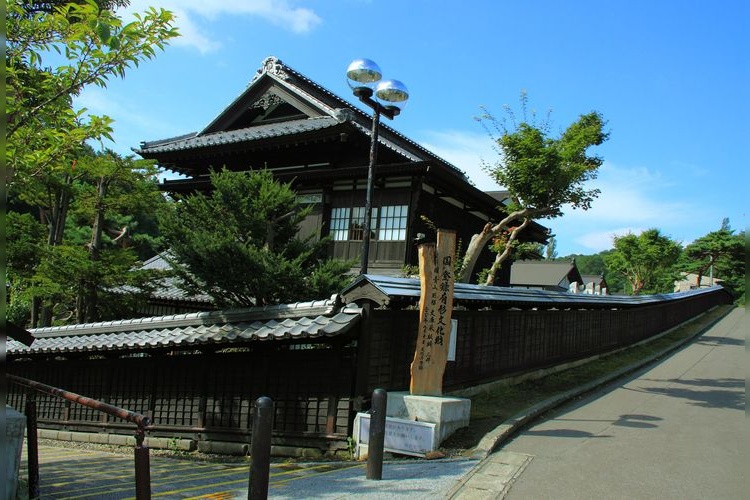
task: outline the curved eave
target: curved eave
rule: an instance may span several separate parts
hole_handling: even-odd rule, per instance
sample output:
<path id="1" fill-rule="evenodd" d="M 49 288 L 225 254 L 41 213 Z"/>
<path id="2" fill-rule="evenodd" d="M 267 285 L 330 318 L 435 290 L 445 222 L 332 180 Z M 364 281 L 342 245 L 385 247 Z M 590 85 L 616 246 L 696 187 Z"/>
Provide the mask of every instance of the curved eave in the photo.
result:
<path id="1" fill-rule="evenodd" d="M 181 315 L 190 319 L 203 318 L 205 322 L 182 320 L 177 317 L 145 318 L 142 322 L 121 322 L 117 324 L 94 324 L 38 330 L 36 342 L 30 348 L 16 341 L 8 341 L 7 356 L 20 357 L 69 354 L 74 353 L 103 354 L 165 350 L 185 350 L 209 347 L 215 349 L 249 344 L 260 341 L 314 341 L 329 337 L 342 336 L 354 331 L 361 318 L 362 310 L 357 307 L 347 306 L 336 313 L 311 315 L 296 318 L 256 319 L 246 315 L 237 321 L 220 321 L 224 312 L 198 313 Z"/>

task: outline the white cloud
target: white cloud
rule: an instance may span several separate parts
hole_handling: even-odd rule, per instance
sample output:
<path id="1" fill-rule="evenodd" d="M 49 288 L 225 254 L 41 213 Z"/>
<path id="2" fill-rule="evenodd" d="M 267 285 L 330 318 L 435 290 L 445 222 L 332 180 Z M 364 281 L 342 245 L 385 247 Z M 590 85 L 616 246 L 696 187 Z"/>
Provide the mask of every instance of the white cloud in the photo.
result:
<path id="1" fill-rule="evenodd" d="M 175 14 L 175 23 L 181 35 L 171 42 L 174 46 L 191 47 L 196 49 L 202 54 L 206 54 L 217 50 L 222 46 L 219 41 L 211 39 L 208 35 L 203 33 L 202 29 L 194 21 L 187 12 L 181 8 L 174 7 L 169 9 Z"/>
<path id="2" fill-rule="evenodd" d="M 86 108 L 88 115 L 105 115 L 115 120 L 113 126 L 117 143 L 104 139 L 101 146 L 114 150 L 123 155 L 133 154 L 130 148 L 136 146 L 144 137 L 166 137 L 177 133 L 173 128 L 175 124 L 169 122 L 169 117 L 157 117 L 138 108 L 127 106 L 128 100 L 109 90 L 96 87 L 87 87 L 85 91 L 75 98 L 73 106 L 77 109 Z M 98 143 L 93 145 L 97 150 L 100 146 Z"/>
<path id="3" fill-rule="evenodd" d="M 277 26 L 298 34 L 307 33 L 321 23 L 321 18 L 311 9 L 293 6 L 289 0 L 224 0 L 220 1 L 202 0 L 161 0 L 157 5 L 175 13 L 175 24 L 182 36 L 171 42 L 175 45 L 193 47 L 202 53 L 215 52 L 221 45 L 214 34 L 210 33 L 203 25 L 202 20 L 214 20 L 221 16 L 235 16 L 242 15 L 259 17 Z M 125 15 L 144 11 L 154 3 L 150 0 L 132 0 L 129 6 L 120 12 Z"/>
<path id="4" fill-rule="evenodd" d="M 136 109 L 123 105 L 123 101 L 118 100 L 117 96 L 111 92 L 97 87 L 88 87 L 85 91 L 75 98 L 74 106 L 78 109 L 82 108 L 86 108 L 88 114 L 97 115 L 106 115 L 115 119 L 115 128 L 118 128 L 118 122 L 127 122 L 131 129 L 160 130 L 165 125 L 161 122 L 152 120 L 147 113 L 143 113 L 141 109 Z"/>
<path id="5" fill-rule="evenodd" d="M 477 188 L 486 191 L 490 191 L 502 189 L 482 168 L 483 162 L 492 162 L 497 155 L 493 148 L 493 144 L 490 138 L 485 134 L 477 134 L 464 131 L 448 130 L 450 131 L 426 131 L 421 134 L 425 139 L 418 141 L 420 145 L 447 161 L 466 173 Z"/>
<path id="6" fill-rule="evenodd" d="M 607 230 L 605 231 L 591 232 L 579 235 L 574 238 L 575 243 L 595 253 L 597 253 L 612 248 L 615 237 L 630 234 L 639 234 L 643 232 L 644 228 L 626 227 Z"/>
<path id="7" fill-rule="evenodd" d="M 665 178 L 658 173 L 642 167 L 622 169 L 606 162 L 599 170 L 599 178 L 591 182 L 589 186 L 600 189 L 600 195 L 592 204 L 592 208 L 586 211 L 573 209 L 568 206 L 564 211 L 566 218 L 619 224 L 626 223 L 644 225 L 657 225 L 666 222 L 684 219 L 691 208 L 690 204 L 679 200 L 679 194 L 672 190 L 674 181 Z"/>
<path id="8" fill-rule="evenodd" d="M 613 248 L 613 237 L 629 233 L 638 234 L 648 228 L 660 228 L 667 236 L 680 238 L 670 232 L 691 225 L 701 207 L 685 197 L 676 186 L 674 179 L 662 175 L 657 171 L 643 167 L 622 168 L 606 162 L 599 170 L 599 178 L 591 182 L 590 186 L 602 190 L 588 211 L 565 208 L 563 217 L 547 222 L 557 236 L 559 254 L 598 252 Z"/>

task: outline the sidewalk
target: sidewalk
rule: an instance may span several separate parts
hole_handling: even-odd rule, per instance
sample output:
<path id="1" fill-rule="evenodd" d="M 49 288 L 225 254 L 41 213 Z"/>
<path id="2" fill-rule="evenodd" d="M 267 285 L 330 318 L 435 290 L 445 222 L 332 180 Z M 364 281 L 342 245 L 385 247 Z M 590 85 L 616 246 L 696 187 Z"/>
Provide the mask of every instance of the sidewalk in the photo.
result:
<path id="1" fill-rule="evenodd" d="M 746 472 L 746 451 L 750 442 L 745 416 L 744 336 L 747 326 L 744 309 L 735 308 L 729 314 L 685 341 L 622 371 L 544 402 L 501 426 L 486 437 L 490 449 L 504 448 L 485 459 L 446 496 L 454 499 L 509 498 L 743 498 L 750 486 Z M 556 413 L 552 410 L 588 392 L 592 395 Z M 523 424 L 545 413 L 545 420 L 519 433 Z M 652 360 L 667 358 L 657 364 L 646 367 Z"/>
<path id="2" fill-rule="evenodd" d="M 274 464 L 271 470 L 269 497 L 283 499 L 314 498 L 397 498 L 422 499 L 453 498 L 458 499 L 503 498 L 512 485 L 535 459 L 533 454 L 506 448 L 493 454 L 531 421 L 573 399 L 601 388 L 680 348 L 674 347 L 611 375 L 543 402 L 512 418 L 491 432 L 479 443 L 479 459 L 390 461 L 383 464 L 383 480 L 365 480 L 366 464 L 349 462 L 302 464 Z M 134 494 L 132 456 L 65 448 L 45 447 L 40 450 L 42 498 L 132 498 Z M 153 498 L 246 498 L 250 464 L 214 464 L 154 456 L 151 460 Z M 695 332 L 709 339 L 717 328 L 736 336 L 745 311 L 735 309 L 707 331 Z M 741 350 L 744 341 L 733 346 Z"/>

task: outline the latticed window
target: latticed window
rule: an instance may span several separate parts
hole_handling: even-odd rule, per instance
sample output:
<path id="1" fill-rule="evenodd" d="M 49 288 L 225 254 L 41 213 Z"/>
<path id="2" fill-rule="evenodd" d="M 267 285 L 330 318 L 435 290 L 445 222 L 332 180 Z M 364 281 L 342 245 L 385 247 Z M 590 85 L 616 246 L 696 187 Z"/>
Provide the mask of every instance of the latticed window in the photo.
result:
<path id="1" fill-rule="evenodd" d="M 338 208 L 333 208 L 331 218 L 331 235 L 334 241 L 344 241 L 349 239 L 348 232 L 349 234 L 349 226 L 351 215 L 351 209 L 347 207 L 342 207 Z"/>
<path id="2" fill-rule="evenodd" d="M 380 218 L 378 228 L 378 240 L 402 241 L 406 239 L 407 213 L 407 205 L 399 205 L 397 206 L 385 206 L 381 208 Z"/>
<path id="3" fill-rule="evenodd" d="M 370 226 L 371 233 L 370 238 L 387 241 L 402 241 L 406 239 L 407 214 L 407 205 L 373 207 Z M 340 207 L 332 209 L 331 218 L 331 235 L 334 241 L 359 241 L 363 239 L 365 215 L 365 207 Z"/>
<path id="4" fill-rule="evenodd" d="M 365 211 L 365 207 L 352 207 L 352 217 L 349 235 L 349 240 L 362 240 L 364 233 Z M 378 209 L 373 207 L 372 210 L 370 226 L 370 238 L 374 239 L 376 234 L 378 215 Z"/>

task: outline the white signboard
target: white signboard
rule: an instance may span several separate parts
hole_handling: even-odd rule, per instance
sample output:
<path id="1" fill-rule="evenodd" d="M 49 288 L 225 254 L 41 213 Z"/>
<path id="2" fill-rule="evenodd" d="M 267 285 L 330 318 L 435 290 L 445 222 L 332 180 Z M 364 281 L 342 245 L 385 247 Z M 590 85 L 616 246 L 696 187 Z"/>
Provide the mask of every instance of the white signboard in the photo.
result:
<path id="1" fill-rule="evenodd" d="M 384 450 L 395 453 L 417 456 L 422 456 L 433 450 L 436 424 L 392 417 L 386 417 L 384 444 Z M 357 438 L 358 444 L 369 444 L 370 415 L 365 413 L 358 413 L 357 418 L 359 422 L 359 432 Z"/>
<path id="2" fill-rule="evenodd" d="M 455 361 L 456 359 L 457 330 L 458 330 L 458 319 L 451 319 L 451 329 L 449 343 L 449 348 L 447 357 L 447 361 Z"/>
<path id="3" fill-rule="evenodd" d="M 323 193 L 307 193 L 305 194 L 301 194 L 297 195 L 296 199 L 299 204 L 317 204 L 322 203 L 323 199 Z"/>

